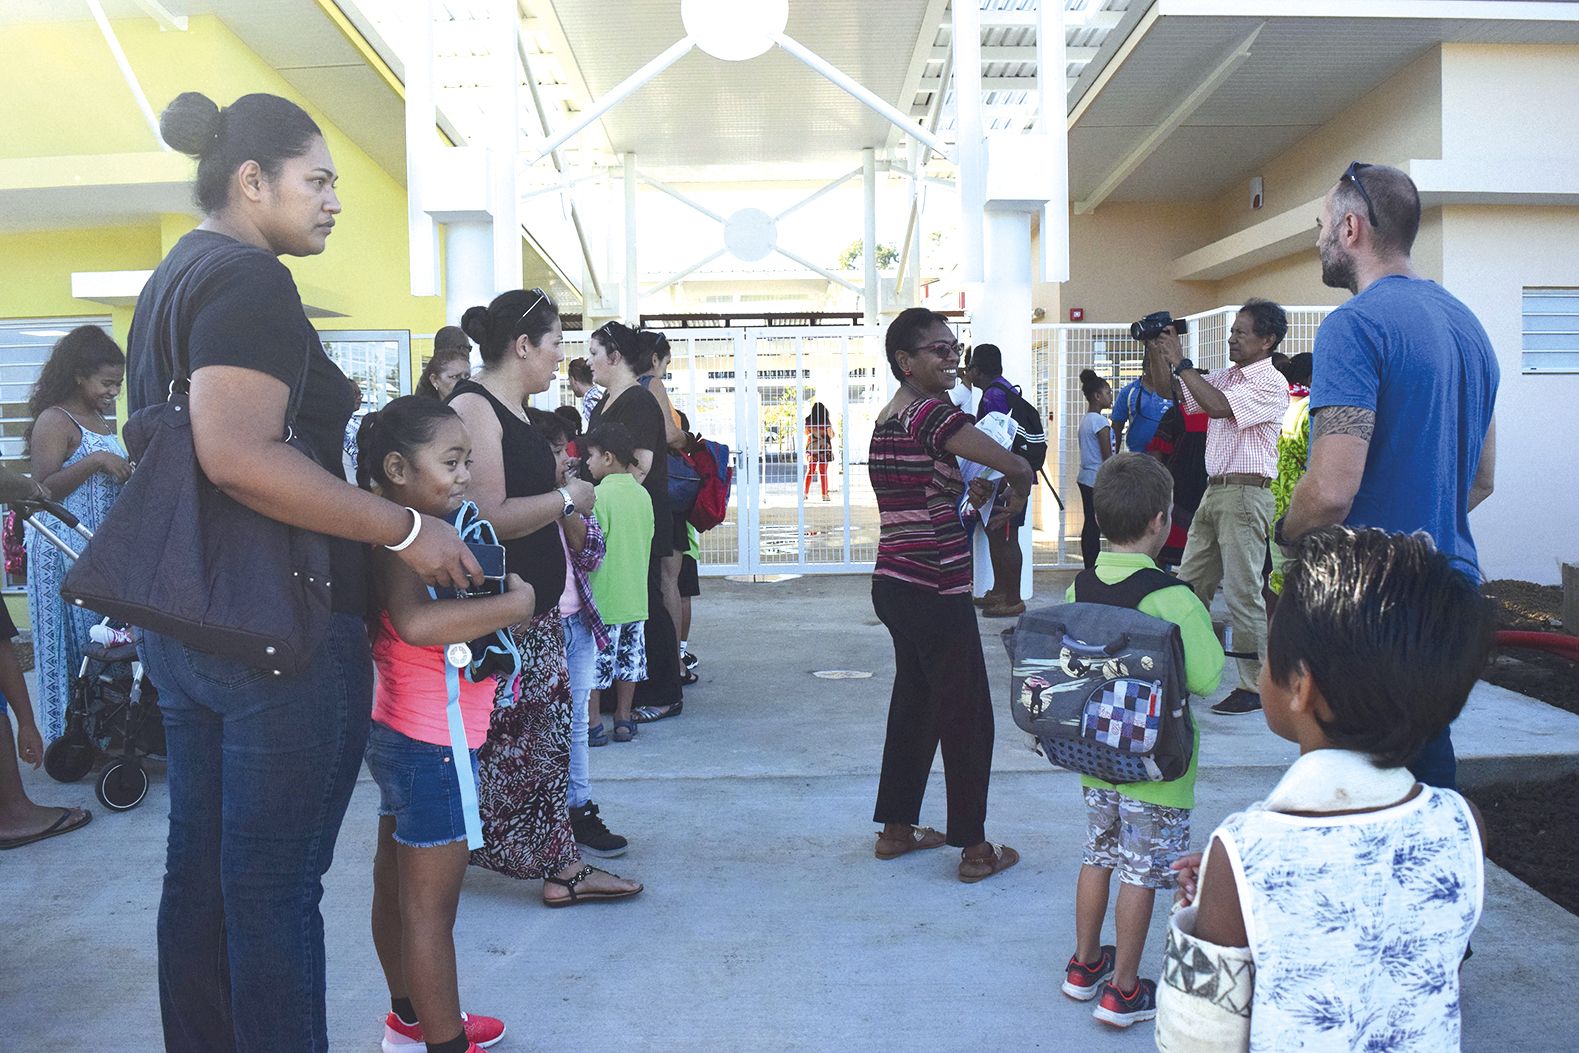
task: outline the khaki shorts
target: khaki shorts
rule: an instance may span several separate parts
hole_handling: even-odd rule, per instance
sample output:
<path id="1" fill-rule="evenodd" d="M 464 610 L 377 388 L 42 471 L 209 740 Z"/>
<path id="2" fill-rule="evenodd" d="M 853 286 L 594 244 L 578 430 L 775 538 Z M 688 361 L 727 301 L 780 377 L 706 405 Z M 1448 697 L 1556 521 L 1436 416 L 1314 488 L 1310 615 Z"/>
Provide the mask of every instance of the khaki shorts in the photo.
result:
<path id="1" fill-rule="evenodd" d="M 1083 792 L 1087 810 L 1088 833 L 1083 864 L 1117 871 L 1122 882 L 1147 888 L 1166 889 L 1174 887 L 1175 876 L 1169 864 L 1190 850 L 1190 810 L 1145 803 L 1126 797 L 1116 790 L 1085 787 Z"/>

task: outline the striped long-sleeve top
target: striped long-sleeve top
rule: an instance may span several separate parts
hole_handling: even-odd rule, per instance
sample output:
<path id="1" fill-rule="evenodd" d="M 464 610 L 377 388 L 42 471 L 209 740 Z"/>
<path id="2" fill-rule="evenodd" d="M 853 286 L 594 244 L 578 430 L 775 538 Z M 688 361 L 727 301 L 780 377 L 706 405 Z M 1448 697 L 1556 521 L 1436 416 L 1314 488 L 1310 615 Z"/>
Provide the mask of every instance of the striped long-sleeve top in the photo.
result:
<path id="1" fill-rule="evenodd" d="M 944 449 L 945 442 L 972 421 L 949 402 L 921 398 L 874 428 L 869 457 L 869 474 L 879 509 L 880 536 L 875 573 L 943 594 L 969 593 L 971 587 L 972 567 L 969 544 L 957 510 L 964 489 L 956 458 Z"/>

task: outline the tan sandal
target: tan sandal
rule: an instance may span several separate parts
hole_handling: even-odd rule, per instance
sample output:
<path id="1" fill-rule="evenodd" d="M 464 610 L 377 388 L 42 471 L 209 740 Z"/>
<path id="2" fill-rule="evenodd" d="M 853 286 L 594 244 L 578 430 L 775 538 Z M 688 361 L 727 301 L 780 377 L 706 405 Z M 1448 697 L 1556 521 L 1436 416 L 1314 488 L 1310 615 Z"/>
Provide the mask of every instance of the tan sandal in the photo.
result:
<path id="1" fill-rule="evenodd" d="M 912 851 L 936 848 L 946 843 L 946 837 L 941 833 L 929 827 L 916 827 L 912 826 L 908 836 L 891 837 L 879 832 L 875 852 L 877 858 L 886 860 L 897 858 Z"/>
<path id="2" fill-rule="evenodd" d="M 992 844 L 992 856 L 974 859 L 962 855 L 959 867 L 959 881 L 966 883 L 975 883 L 1011 867 L 1019 861 L 1020 856 L 1013 848 L 1006 845 Z"/>

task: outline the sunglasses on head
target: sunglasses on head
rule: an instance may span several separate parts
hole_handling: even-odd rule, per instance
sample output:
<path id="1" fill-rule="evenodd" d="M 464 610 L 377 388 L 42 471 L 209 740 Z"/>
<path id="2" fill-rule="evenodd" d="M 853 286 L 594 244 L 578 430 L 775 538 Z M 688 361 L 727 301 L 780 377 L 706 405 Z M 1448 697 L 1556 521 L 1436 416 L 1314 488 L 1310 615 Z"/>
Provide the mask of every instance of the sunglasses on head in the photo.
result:
<path id="1" fill-rule="evenodd" d="M 1374 166 L 1372 164 L 1353 161 L 1347 168 L 1340 181 L 1349 181 L 1360 194 L 1366 206 L 1367 216 L 1372 227 L 1377 228 L 1379 224 L 1372 199 L 1360 179 L 1360 171 Z"/>

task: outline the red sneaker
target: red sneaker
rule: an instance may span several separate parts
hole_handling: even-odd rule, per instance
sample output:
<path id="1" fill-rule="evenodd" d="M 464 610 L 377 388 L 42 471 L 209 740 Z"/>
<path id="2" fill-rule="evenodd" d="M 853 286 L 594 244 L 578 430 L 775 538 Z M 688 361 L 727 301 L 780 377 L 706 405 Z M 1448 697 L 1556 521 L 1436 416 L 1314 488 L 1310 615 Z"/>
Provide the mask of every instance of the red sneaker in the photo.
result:
<path id="1" fill-rule="evenodd" d="M 1124 994 L 1110 981 L 1104 982 L 1100 999 L 1092 1015 L 1097 1020 L 1119 1028 L 1126 1028 L 1136 1023 L 1153 1019 L 1156 1015 L 1155 982 L 1148 979 L 1140 979 L 1132 993 Z"/>
<path id="2" fill-rule="evenodd" d="M 382 1044 L 383 1053 L 421 1053 L 427 1047 L 420 1024 L 407 1024 L 391 1011 L 386 1017 L 384 1038 Z M 486 1048 L 494 1045 L 504 1036 L 506 1029 L 504 1023 L 496 1018 L 469 1014 L 462 1012 L 463 1031 L 474 1047 Z"/>
<path id="3" fill-rule="evenodd" d="M 1073 955 L 1066 966 L 1066 977 L 1061 989 L 1067 996 L 1080 1001 L 1088 1001 L 1099 994 L 1103 984 L 1114 972 L 1116 949 L 1113 945 L 1101 945 L 1097 962 L 1089 964 L 1080 962 Z"/>

